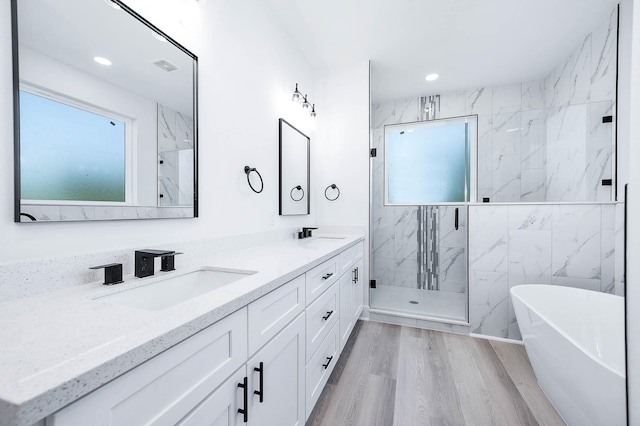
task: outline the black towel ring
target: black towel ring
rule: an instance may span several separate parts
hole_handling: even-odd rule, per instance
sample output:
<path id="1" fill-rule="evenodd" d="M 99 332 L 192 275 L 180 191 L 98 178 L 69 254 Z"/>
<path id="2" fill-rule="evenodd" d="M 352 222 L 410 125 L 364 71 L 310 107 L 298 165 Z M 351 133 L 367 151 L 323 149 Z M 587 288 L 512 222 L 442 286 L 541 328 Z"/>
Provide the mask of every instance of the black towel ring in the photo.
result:
<path id="1" fill-rule="evenodd" d="M 264 187 L 264 183 L 262 178 L 260 174 L 257 170 L 256 168 L 252 168 L 248 166 L 244 166 L 244 171 L 247 176 L 247 181 L 251 189 L 256 193 L 260 193 L 263 191 Z M 251 183 L 250 178 L 250 174 L 251 172 L 255 172 L 258 176 L 260 179 L 261 185 L 260 190 L 256 190 Z"/>
<path id="2" fill-rule="evenodd" d="M 290 192 L 290 196 L 292 200 L 297 202 L 302 200 L 304 197 L 305 193 L 303 188 L 299 185 L 297 185 L 292 188 Z M 302 192 L 302 193 L 301 197 L 297 199 L 295 197 L 294 199 L 293 192 L 295 190 L 297 190 Z"/>
<path id="3" fill-rule="evenodd" d="M 340 195 L 340 191 L 336 184 L 330 184 L 325 190 L 325 198 L 330 201 L 334 201 L 338 199 Z M 337 190 L 337 194 L 335 198 L 329 198 L 329 195 L 328 197 L 327 192 L 330 188 L 333 189 Z"/>
<path id="4" fill-rule="evenodd" d="M 37 220 L 33 215 L 26 213 L 22 212 L 21 211 L 20 216 L 24 216 L 28 218 L 32 221 L 37 221 Z"/>

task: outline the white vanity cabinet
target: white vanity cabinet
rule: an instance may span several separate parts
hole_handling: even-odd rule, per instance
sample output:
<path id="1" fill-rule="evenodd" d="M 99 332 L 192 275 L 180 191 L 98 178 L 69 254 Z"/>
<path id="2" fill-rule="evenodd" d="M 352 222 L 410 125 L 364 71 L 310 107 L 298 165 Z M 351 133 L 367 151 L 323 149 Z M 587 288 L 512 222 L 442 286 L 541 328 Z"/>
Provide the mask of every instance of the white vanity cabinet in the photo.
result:
<path id="1" fill-rule="evenodd" d="M 304 370 L 305 352 L 305 276 L 302 275 L 248 305 L 248 343 L 250 359 L 228 380 L 211 394 L 194 410 L 186 416 L 181 424 L 188 425 L 208 425 L 301 426 L 305 420 L 305 402 L 304 398 L 305 382 Z"/>
<path id="2" fill-rule="evenodd" d="M 233 373 L 247 361 L 247 308 L 242 308 L 121 376 L 55 413 L 47 419 L 47 426 L 89 425 L 99 426 L 144 425 L 174 425 L 194 408 Z"/>
<path id="3" fill-rule="evenodd" d="M 238 426 L 244 424 L 243 415 L 237 411 L 244 408 L 244 396 L 243 389 L 238 387 L 238 383 L 244 385 L 244 381 L 247 377 L 246 370 L 246 365 L 244 365 L 205 399 L 201 404 L 177 424 L 181 426 L 200 426 L 204 425 L 221 426 Z"/>
<path id="4" fill-rule="evenodd" d="M 255 354 L 247 364 L 247 371 L 249 379 L 248 400 L 248 424 L 255 426 L 303 426 L 305 422 L 305 338 L 305 313 L 301 314 L 263 348 Z"/>
<path id="5" fill-rule="evenodd" d="M 344 251 L 340 256 L 341 270 L 342 274 L 339 281 L 340 291 L 340 324 L 339 328 L 340 340 L 340 350 L 343 349 L 363 309 L 364 289 L 363 250 L 363 243 L 359 243 Z"/>
<path id="6" fill-rule="evenodd" d="M 202 403 L 177 424 L 184 426 L 238 426 L 242 425 L 259 426 L 303 426 L 305 419 L 304 333 L 304 313 L 298 317 L 226 381 L 206 398 Z"/>
<path id="7" fill-rule="evenodd" d="M 46 426 L 93 425 L 198 425 L 303 426 L 314 407 L 337 361 L 343 346 L 361 312 L 363 298 L 362 245 L 361 241 L 247 305 L 46 418 Z"/>

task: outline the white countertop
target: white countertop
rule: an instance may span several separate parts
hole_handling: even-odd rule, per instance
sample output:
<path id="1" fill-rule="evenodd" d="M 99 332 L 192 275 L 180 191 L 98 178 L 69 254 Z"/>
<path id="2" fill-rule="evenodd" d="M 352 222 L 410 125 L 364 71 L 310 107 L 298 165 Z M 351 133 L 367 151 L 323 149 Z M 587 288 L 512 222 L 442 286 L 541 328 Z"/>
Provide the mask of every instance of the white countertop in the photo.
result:
<path id="1" fill-rule="evenodd" d="M 176 272 L 156 272 L 156 276 L 140 279 L 126 275 L 124 283 L 107 287 L 100 282 L 71 287 L 4 304 L 0 309 L 0 425 L 30 425 L 70 403 L 262 296 L 361 240 L 362 235 L 343 235 L 344 239 L 322 239 L 288 240 L 213 256 L 197 262 L 176 258 Z M 147 284 L 151 281 L 201 266 L 246 270 L 258 272 L 231 284 L 168 308 L 156 311 L 144 310 L 92 299 Z"/>

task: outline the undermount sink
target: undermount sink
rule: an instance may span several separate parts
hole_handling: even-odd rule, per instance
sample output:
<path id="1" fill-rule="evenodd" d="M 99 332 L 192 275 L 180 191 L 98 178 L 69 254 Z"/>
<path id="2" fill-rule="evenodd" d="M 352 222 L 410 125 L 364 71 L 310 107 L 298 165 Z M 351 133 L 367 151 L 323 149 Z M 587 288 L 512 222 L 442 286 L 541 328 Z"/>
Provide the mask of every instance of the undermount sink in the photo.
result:
<path id="1" fill-rule="evenodd" d="M 343 236 L 328 236 L 324 235 L 326 236 L 319 236 L 316 238 L 320 239 L 335 240 L 344 239 L 347 237 Z"/>
<path id="2" fill-rule="evenodd" d="M 178 275 L 173 275 L 154 280 L 145 285 L 116 293 L 98 297 L 93 299 L 115 304 L 123 305 L 148 310 L 161 310 L 178 304 L 211 291 L 216 290 L 256 273 L 255 271 L 244 271 L 204 267 L 196 270 Z"/>

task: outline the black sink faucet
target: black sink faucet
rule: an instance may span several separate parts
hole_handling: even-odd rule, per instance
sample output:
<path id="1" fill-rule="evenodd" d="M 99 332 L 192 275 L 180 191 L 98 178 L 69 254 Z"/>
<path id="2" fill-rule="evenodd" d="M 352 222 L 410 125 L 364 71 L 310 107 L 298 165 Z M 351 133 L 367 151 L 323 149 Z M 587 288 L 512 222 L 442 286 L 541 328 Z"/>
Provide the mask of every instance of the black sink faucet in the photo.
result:
<path id="1" fill-rule="evenodd" d="M 141 278 L 154 275 L 154 258 L 161 256 L 161 271 L 167 271 L 174 270 L 174 256 L 182 253 L 176 253 L 175 251 L 169 250 L 144 249 L 135 251 L 135 276 Z"/>
<path id="2" fill-rule="evenodd" d="M 300 240 L 301 239 L 312 237 L 312 230 L 315 230 L 319 228 L 311 227 L 303 227 L 301 232 L 298 232 L 298 236 Z"/>

